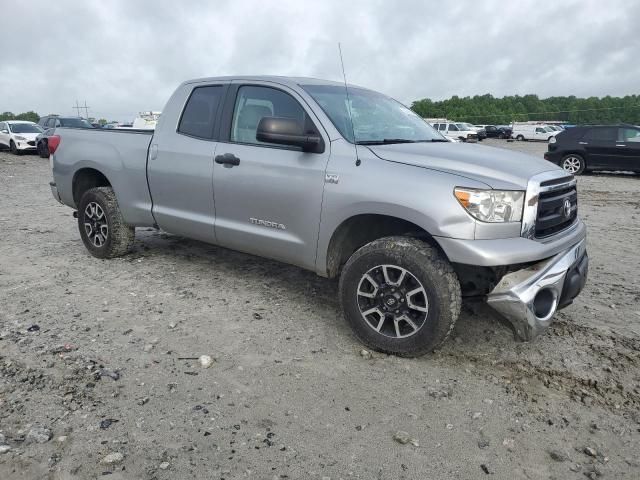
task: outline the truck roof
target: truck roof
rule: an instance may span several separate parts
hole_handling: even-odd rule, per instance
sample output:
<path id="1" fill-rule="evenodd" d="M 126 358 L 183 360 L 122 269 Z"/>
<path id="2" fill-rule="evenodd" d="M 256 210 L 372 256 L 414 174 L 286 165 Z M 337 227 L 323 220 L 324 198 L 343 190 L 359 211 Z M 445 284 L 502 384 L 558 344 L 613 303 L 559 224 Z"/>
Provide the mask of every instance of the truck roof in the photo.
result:
<path id="1" fill-rule="evenodd" d="M 334 81 L 309 77 L 278 76 L 272 75 L 239 75 L 237 76 L 228 76 L 208 77 L 193 79 L 183 82 L 185 84 L 197 83 L 215 81 L 231 81 L 235 80 L 252 81 L 268 81 L 288 86 L 311 85 L 321 85 L 344 86 L 344 82 Z M 348 84 L 349 87 L 356 88 L 364 88 L 357 85 Z"/>

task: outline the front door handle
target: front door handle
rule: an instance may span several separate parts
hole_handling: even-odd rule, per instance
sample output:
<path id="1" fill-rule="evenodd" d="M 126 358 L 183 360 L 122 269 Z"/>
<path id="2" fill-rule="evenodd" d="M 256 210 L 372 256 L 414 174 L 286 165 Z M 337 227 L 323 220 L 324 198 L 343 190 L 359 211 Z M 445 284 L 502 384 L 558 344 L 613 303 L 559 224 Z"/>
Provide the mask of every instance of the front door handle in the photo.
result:
<path id="1" fill-rule="evenodd" d="M 616 144 L 617 147 L 625 147 L 628 145 L 624 144 Z"/>
<path id="2" fill-rule="evenodd" d="M 215 158 L 215 162 L 219 164 L 222 164 L 231 166 L 235 166 L 239 165 L 240 161 L 240 159 L 231 153 L 224 153 L 226 154 L 218 155 Z"/>
<path id="3" fill-rule="evenodd" d="M 588 145 L 588 142 L 581 142 L 583 141 L 577 143 L 581 144 L 579 145 Z"/>

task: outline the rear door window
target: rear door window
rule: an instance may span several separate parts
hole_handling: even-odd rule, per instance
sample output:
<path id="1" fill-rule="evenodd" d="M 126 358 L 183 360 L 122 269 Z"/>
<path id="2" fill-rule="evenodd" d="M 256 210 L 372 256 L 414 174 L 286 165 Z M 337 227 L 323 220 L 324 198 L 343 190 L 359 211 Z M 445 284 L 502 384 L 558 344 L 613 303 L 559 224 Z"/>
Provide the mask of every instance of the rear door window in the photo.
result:
<path id="1" fill-rule="evenodd" d="M 217 113 L 222 99 L 223 89 L 221 85 L 212 86 L 198 87 L 194 89 L 189 98 L 182 114 L 178 128 L 178 133 L 187 135 L 203 139 L 213 139 Z"/>
<path id="2" fill-rule="evenodd" d="M 626 128 L 619 128 L 618 142 L 640 142 L 640 129 Z"/>
<path id="3" fill-rule="evenodd" d="M 586 134 L 584 138 L 590 141 L 599 142 L 616 141 L 617 137 L 617 133 L 616 128 L 591 128 Z"/>

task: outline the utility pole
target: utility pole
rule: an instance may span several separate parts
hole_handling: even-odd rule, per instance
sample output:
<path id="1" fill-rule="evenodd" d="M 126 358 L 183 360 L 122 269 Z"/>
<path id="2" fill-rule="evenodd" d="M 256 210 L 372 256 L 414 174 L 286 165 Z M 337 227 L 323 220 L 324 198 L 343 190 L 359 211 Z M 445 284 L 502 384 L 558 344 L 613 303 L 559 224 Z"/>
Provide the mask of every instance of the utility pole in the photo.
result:
<path id="1" fill-rule="evenodd" d="M 80 110 L 82 108 L 79 104 L 78 100 L 76 100 L 76 105 L 73 107 L 72 108 L 76 109 L 78 118 L 79 117 L 81 117 Z"/>
<path id="2" fill-rule="evenodd" d="M 81 106 L 78 101 L 77 99 L 76 101 L 76 105 L 71 108 L 76 109 L 78 117 L 82 117 L 80 111 L 83 110 L 85 111 L 85 117 L 83 118 L 88 118 L 88 109 L 91 108 L 87 106 L 86 99 L 84 102 L 84 106 Z"/>

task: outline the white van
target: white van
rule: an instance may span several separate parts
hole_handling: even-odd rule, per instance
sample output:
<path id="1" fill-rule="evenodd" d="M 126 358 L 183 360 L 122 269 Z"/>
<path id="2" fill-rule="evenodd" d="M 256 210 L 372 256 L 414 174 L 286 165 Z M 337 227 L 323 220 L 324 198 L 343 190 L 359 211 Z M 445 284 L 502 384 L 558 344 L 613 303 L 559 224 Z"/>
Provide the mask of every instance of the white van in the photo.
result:
<path id="1" fill-rule="evenodd" d="M 455 141 L 472 142 L 478 142 L 478 134 L 476 129 L 470 124 L 462 122 L 441 122 L 439 123 L 433 123 L 432 126 L 447 138 Z"/>
<path id="2" fill-rule="evenodd" d="M 519 141 L 530 140 L 537 140 L 548 141 L 553 137 L 559 133 L 559 132 L 544 125 L 514 124 L 511 137 Z"/>

